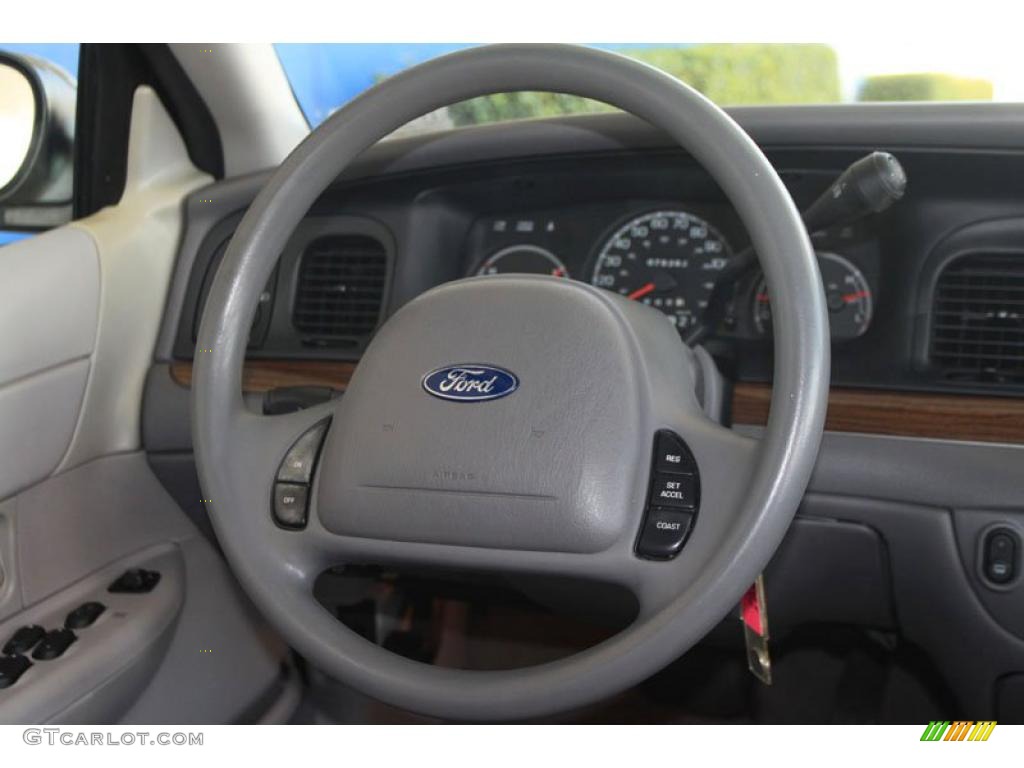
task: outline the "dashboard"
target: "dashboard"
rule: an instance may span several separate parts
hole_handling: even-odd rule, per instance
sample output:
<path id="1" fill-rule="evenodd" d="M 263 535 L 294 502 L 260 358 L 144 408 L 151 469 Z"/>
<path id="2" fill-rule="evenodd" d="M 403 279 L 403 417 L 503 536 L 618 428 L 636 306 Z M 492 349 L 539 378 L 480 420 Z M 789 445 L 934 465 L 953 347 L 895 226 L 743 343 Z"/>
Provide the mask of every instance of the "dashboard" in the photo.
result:
<path id="1" fill-rule="evenodd" d="M 350 371 L 382 322 L 415 296 L 444 282 L 481 274 L 530 272 L 587 282 L 658 308 L 686 341 L 703 343 L 737 391 L 756 394 L 755 417 L 764 418 L 773 365 L 770 294 L 756 265 L 721 281 L 732 261 L 751 247 L 745 227 L 720 189 L 695 161 L 640 121 L 623 114 L 487 126 L 381 143 L 323 194 L 293 235 L 260 301 L 250 338 L 250 364 L 274 367 L 314 361 Z M 1024 388 L 1024 323 L 1013 291 L 1024 290 L 1024 202 L 1016 182 L 1024 168 L 1024 157 L 993 116 L 949 108 L 940 114 L 949 125 L 937 135 L 934 114 L 897 107 L 894 121 L 876 120 L 872 109 L 805 111 L 798 109 L 736 110 L 739 118 L 761 144 L 800 210 L 815 200 L 850 163 L 876 148 L 893 152 L 907 170 L 906 197 L 881 213 L 813 236 L 831 317 L 833 391 L 984 396 L 992 424 L 958 433 L 973 438 L 1003 435 L 1005 420 Z M 205 294 L 239 219 L 267 176 L 259 175 L 218 184 L 196 193 L 185 208 L 188 222 L 157 354 L 183 371 L 192 357 Z M 904 404 L 896 398 L 881 416 L 905 413 Z M 328 375 L 321 383 L 345 384 Z"/>

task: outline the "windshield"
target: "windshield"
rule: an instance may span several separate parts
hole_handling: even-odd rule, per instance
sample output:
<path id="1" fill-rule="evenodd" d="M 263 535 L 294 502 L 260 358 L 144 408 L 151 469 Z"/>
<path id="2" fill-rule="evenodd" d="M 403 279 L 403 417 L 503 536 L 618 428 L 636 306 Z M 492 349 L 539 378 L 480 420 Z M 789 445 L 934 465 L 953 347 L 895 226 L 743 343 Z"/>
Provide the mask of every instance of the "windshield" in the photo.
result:
<path id="1" fill-rule="evenodd" d="M 820 104 L 874 101 L 1024 101 L 1024 88 L 1016 64 L 981 46 L 893 46 L 891 51 L 863 45 L 812 43 L 790 44 L 607 44 L 595 45 L 654 65 L 687 82 L 721 106 Z M 373 84 L 417 63 L 470 46 L 461 44 L 277 44 L 275 48 L 298 101 L 313 128 L 333 112 Z M 421 132 L 504 120 L 609 111 L 607 105 L 564 94 L 519 93 L 494 95 L 454 105 L 417 121 L 404 131 Z"/>

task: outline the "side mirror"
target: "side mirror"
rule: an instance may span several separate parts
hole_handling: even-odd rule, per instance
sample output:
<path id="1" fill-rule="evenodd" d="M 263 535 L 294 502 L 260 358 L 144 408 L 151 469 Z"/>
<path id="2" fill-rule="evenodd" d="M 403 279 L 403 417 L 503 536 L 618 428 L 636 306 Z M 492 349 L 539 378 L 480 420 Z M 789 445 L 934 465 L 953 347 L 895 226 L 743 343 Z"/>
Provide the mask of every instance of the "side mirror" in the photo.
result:
<path id="1" fill-rule="evenodd" d="M 73 174 L 73 150 L 77 83 L 68 73 L 45 60 L 30 56 L 0 53 L 0 229 L 28 229 L 53 227 L 70 221 L 72 213 Z"/>

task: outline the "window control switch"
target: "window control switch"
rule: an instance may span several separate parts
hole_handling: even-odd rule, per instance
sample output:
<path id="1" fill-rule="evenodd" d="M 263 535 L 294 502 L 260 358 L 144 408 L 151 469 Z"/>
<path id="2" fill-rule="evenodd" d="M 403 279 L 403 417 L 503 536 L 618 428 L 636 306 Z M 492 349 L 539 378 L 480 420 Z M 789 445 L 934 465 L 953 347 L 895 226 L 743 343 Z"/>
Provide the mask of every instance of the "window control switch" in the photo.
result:
<path id="1" fill-rule="evenodd" d="M 15 684 L 22 675 L 32 666 L 32 662 L 24 656 L 20 655 L 12 655 L 0 657 L 0 689 L 7 688 Z"/>
<path id="2" fill-rule="evenodd" d="M 69 647 L 76 641 L 77 637 L 71 630 L 62 628 L 49 631 L 36 647 L 32 654 L 32 658 L 38 660 L 51 660 L 62 656 Z"/>
<path id="3" fill-rule="evenodd" d="M 43 627 L 36 625 L 28 625 L 20 628 L 13 634 L 4 646 L 2 650 L 4 655 L 12 655 L 25 653 L 29 651 L 45 636 L 46 632 Z"/>
<path id="4" fill-rule="evenodd" d="M 134 568 L 126 571 L 107 588 L 110 593 L 129 593 L 133 594 L 148 593 L 156 586 L 160 579 L 160 572 L 138 568 Z"/>
<path id="5" fill-rule="evenodd" d="M 91 601 L 85 603 L 68 613 L 65 622 L 65 627 L 70 630 L 86 628 L 90 626 L 105 612 L 106 608 L 102 603 Z"/>

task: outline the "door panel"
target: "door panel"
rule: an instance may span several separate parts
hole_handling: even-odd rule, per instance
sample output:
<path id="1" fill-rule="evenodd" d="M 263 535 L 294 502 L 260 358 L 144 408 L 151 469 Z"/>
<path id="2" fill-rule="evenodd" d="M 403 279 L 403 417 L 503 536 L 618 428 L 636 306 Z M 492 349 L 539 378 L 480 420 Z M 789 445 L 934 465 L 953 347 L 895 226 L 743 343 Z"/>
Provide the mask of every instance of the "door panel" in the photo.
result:
<path id="1" fill-rule="evenodd" d="M 120 202 L 74 224 L 0 249 L 0 554 L 0 645 L 21 627 L 32 623 L 54 631 L 83 602 L 100 602 L 106 607 L 93 624 L 74 628 L 74 641 L 54 659 L 24 655 L 31 664 L 15 684 L 0 690 L 0 722 L 220 722 L 259 717 L 280 685 L 288 652 L 243 596 L 220 555 L 157 481 L 140 449 L 142 398 L 182 228 L 183 197 L 211 180 L 192 166 L 180 135 L 154 90 L 140 86 L 133 101 L 125 192 Z M 127 592 L 110 587 L 130 567 L 159 572 L 149 591 Z"/>
<path id="2" fill-rule="evenodd" d="M 51 475 L 65 456 L 78 419 L 96 337 L 96 324 L 100 295 L 99 259 L 93 241 L 85 232 L 64 228 L 0 248 L 0 353 L 0 451 L 0 499 Z"/>

